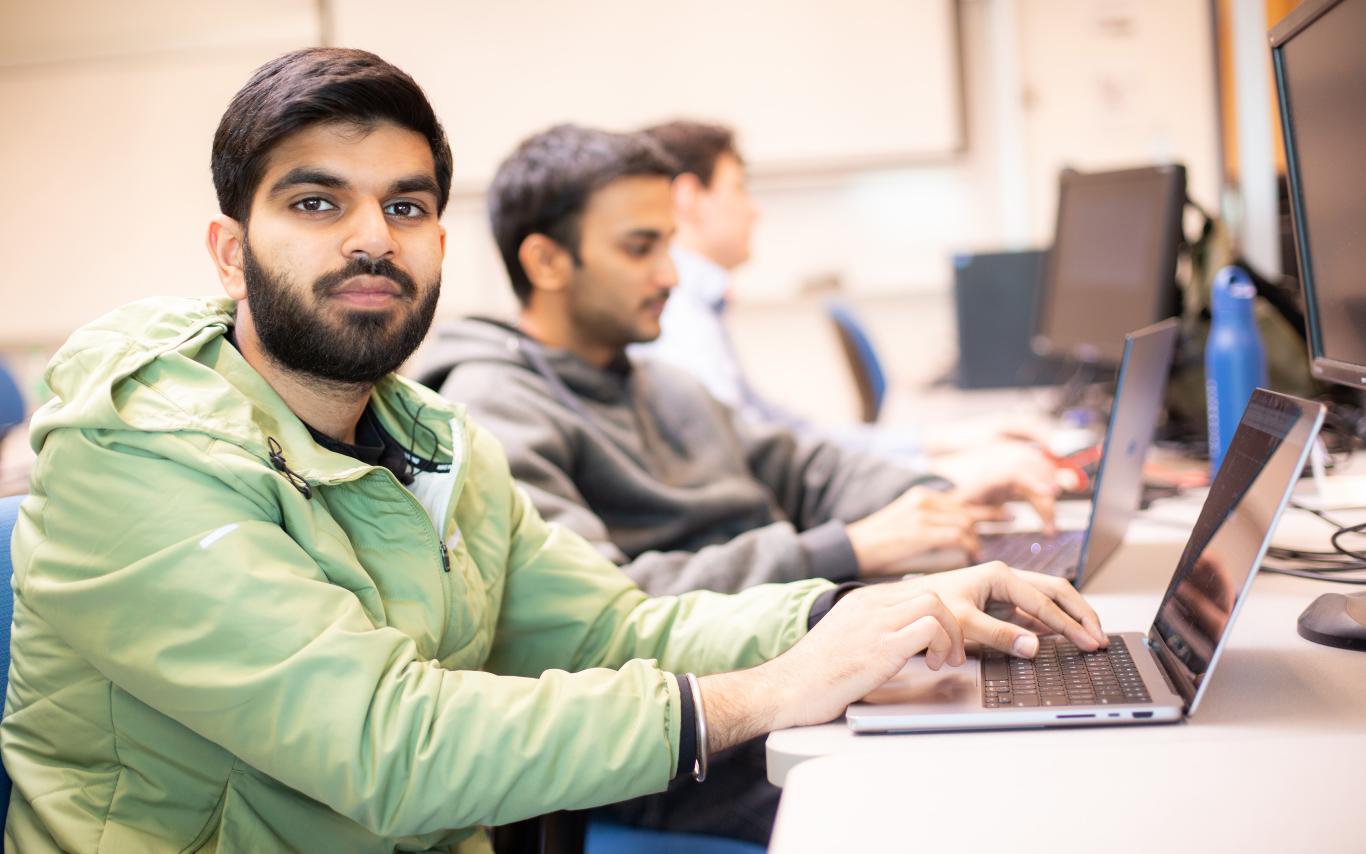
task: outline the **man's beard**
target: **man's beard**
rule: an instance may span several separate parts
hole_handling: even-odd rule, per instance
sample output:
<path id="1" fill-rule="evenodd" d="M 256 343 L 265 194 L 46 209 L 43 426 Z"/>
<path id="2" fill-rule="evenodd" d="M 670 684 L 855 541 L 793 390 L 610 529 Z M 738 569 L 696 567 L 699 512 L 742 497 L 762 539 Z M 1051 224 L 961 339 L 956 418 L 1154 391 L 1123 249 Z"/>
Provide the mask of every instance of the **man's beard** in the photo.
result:
<path id="1" fill-rule="evenodd" d="M 414 279 L 387 260 L 353 260 L 340 269 L 318 278 L 312 286 L 312 306 L 305 295 L 299 294 L 285 275 L 263 269 L 245 243 L 243 249 L 243 272 L 253 325 L 266 355 L 282 367 L 326 381 L 354 385 L 372 385 L 401 366 L 423 340 L 434 317 L 440 286 L 440 273 L 420 298 Z M 386 277 L 402 289 L 394 310 L 406 313 L 391 330 L 392 311 L 343 310 L 339 321 L 326 317 L 321 307 L 332 291 L 352 278 L 364 275 Z"/>
<path id="2" fill-rule="evenodd" d="M 571 322 L 579 337 L 599 345 L 621 351 L 633 344 L 647 343 L 658 339 L 661 330 L 644 331 L 631 315 L 624 316 L 620 306 L 597 295 L 590 296 L 593 285 L 579 281 L 570 285 L 568 310 Z M 643 312 L 649 304 L 669 297 L 667 291 L 661 296 L 638 304 L 635 311 Z"/>

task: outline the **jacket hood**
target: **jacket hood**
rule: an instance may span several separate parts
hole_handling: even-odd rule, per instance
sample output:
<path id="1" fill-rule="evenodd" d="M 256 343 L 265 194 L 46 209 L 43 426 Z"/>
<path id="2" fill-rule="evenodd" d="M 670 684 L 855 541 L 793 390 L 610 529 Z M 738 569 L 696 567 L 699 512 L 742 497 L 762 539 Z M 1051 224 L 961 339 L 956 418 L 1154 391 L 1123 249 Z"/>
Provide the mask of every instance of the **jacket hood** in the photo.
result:
<path id="1" fill-rule="evenodd" d="M 35 451 L 40 450 L 46 436 L 55 429 L 131 430 L 146 433 L 195 432 L 230 442 L 264 458 L 268 457 L 267 442 L 272 438 L 293 451 L 291 466 L 319 479 L 330 469 L 355 466 L 355 462 L 317 447 L 303 423 L 225 337 L 235 320 L 235 303 L 229 299 L 214 300 L 158 298 L 128 304 L 77 330 L 50 361 L 44 377 L 54 396 L 32 417 L 31 440 Z M 416 447 L 424 458 L 450 462 L 456 421 L 463 420 L 463 411 L 429 391 L 392 374 L 377 383 L 370 402 L 384 426 L 404 447 Z"/>
<path id="2" fill-rule="evenodd" d="M 488 318 L 470 318 L 443 326 L 438 334 L 429 363 L 435 368 L 459 366 L 481 362 L 514 366 L 543 377 L 553 385 L 561 383 L 577 396 L 604 403 L 620 402 L 628 393 L 627 382 L 632 371 L 631 363 L 623 356 L 619 363 L 607 368 L 600 368 L 590 364 L 569 351 L 544 346 L 509 324 Z"/>

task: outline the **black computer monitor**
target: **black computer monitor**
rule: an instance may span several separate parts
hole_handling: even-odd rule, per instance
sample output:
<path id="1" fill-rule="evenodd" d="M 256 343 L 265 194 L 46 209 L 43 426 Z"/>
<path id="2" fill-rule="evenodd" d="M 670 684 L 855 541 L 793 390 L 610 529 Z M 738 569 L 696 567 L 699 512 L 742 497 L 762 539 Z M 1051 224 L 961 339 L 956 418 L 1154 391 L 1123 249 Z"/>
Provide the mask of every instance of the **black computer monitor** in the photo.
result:
<path id="1" fill-rule="evenodd" d="M 1175 276 L 1186 190 L 1185 168 L 1179 164 L 1096 173 L 1065 172 L 1061 173 L 1054 243 L 1047 259 L 1034 341 L 1036 353 L 1086 363 L 1116 366 L 1122 357 L 1126 333 L 1178 313 L 1180 301 Z"/>
<path id="2" fill-rule="evenodd" d="M 1272 52 L 1284 135 L 1295 241 L 1306 305 L 1307 337 L 1314 376 L 1360 388 L 1366 386 L 1366 97 L 1361 90 L 1366 86 L 1366 2 L 1305 2 L 1272 31 Z"/>
<path id="3" fill-rule="evenodd" d="M 1270 37 L 1289 179 L 1289 194 L 1301 282 L 1305 295 L 1307 332 L 1312 370 L 1316 377 L 1359 388 L 1366 386 L 1366 163 L 1366 94 L 1366 52 L 1361 41 L 1366 32 L 1366 0 L 1306 0 L 1271 31 Z M 1336 646 L 1366 649 L 1366 595 L 1328 594 L 1318 599 L 1300 618 L 1299 632 L 1308 639 Z"/>

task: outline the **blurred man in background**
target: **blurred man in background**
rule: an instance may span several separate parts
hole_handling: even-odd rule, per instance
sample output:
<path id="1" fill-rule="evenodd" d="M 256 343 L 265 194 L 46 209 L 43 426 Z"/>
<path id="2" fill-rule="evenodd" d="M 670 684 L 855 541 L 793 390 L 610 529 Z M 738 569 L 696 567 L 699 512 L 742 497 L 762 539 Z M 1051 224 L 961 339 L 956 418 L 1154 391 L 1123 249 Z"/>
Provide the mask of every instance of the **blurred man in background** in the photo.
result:
<path id="1" fill-rule="evenodd" d="M 1043 426 L 1014 419 L 1010 424 L 988 421 L 922 425 L 921 431 L 902 424 L 893 427 L 851 424 L 834 430 L 819 428 L 806 419 L 765 398 L 745 374 L 726 323 L 726 309 L 733 298 L 732 273 L 750 259 L 753 230 L 760 212 L 748 188 L 746 166 L 730 127 L 695 121 L 679 120 L 646 128 L 643 132 L 678 162 L 679 172 L 672 187 L 677 231 L 671 250 L 679 278 L 661 317 L 661 333 L 655 340 L 632 345 L 632 355 L 663 360 L 694 375 L 714 397 L 749 418 L 823 436 L 851 448 L 943 472 L 957 472 L 964 454 L 973 458 L 965 464 L 973 469 L 986 454 L 1005 468 L 1030 472 L 1041 479 L 1051 476 L 1053 464 L 1031 444 L 1044 438 Z"/>
<path id="2" fill-rule="evenodd" d="M 500 167 L 488 194 L 492 229 L 522 309 L 515 325 L 473 318 L 446 329 L 437 347 L 453 366 L 442 389 L 501 439 L 513 470 L 543 516 L 583 535 L 652 595 L 677 594 L 700 589 L 734 592 L 767 582 L 822 578 L 841 582 L 900 574 L 925 553 L 944 547 L 974 553 L 977 521 L 998 516 L 1003 499 L 1026 496 L 1050 519 L 1054 486 L 1048 479 L 986 463 L 975 468 L 963 461 L 950 480 L 845 450 L 820 438 L 739 416 L 688 375 L 666 364 L 633 360 L 627 346 L 655 339 L 677 279 L 668 246 L 676 231 L 672 183 L 678 165 L 649 138 L 564 125 L 527 139 Z M 767 840 L 778 794 L 764 779 L 762 746 L 756 742 L 729 756 L 709 794 L 680 787 L 664 796 L 617 809 L 615 815 L 633 823 Z"/>

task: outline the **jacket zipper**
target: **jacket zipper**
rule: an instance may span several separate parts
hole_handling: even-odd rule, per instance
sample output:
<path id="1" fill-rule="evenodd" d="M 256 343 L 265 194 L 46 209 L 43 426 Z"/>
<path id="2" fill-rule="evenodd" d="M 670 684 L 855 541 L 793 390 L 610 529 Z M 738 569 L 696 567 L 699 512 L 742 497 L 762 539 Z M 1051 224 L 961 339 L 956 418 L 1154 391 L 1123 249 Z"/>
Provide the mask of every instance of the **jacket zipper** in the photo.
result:
<path id="1" fill-rule="evenodd" d="M 451 568 L 448 549 L 444 541 L 440 540 L 440 532 L 438 532 L 438 540 L 443 571 L 450 574 Z"/>

